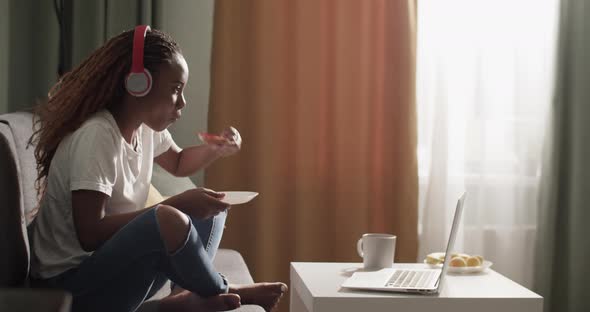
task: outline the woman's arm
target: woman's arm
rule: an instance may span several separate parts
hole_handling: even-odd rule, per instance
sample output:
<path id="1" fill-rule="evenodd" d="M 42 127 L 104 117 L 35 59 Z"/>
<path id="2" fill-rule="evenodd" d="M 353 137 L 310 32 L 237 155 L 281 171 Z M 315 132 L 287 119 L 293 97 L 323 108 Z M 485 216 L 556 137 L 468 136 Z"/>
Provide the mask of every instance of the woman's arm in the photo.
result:
<path id="1" fill-rule="evenodd" d="M 73 218 L 76 231 L 81 247 L 88 252 L 96 250 L 126 224 L 149 208 L 143 209 L 137 211 L 109 216 L 105 216 L 104 212 L 108 201 L 110 197 L 103 193 L 97 191 L 87 190 L 78 190 L 72 192 L 72 198 Z"/>
<path id="2" fill-rule="evenodd" d="M 217 152 L 218 147 L 213 145 L 203 145 L 193 146 L 183 149 L 173 145 L 170 149 L 154 159 L 161 167 L 175 176 L 180 177 L 184 177 L 189 176 L 200 170 L 205 168 L 221 156 Z"/>
<path id="3" fill-rule="evenodd" d="M 124 226 L 136 217 L 152 207 L 145 208 L 137 211 L 107 216 L 104 213 L 107 203 L 110 197 L 103 193 L 97 191 L 87 190 L 78 190 L 72 192 L 72 197 L 73 219 L 78 239 L 83 250 L 88 252 L 96 250 L 105 242 Z M 206 219 L 216 215 L 229 208 L 229 204 L 220 201 L 224 196 L 224 194 L 201 188 L 195 188 L 169 198 L 160 203 L 171 206 L 189 215 L 199 219 Z"/>
<path id="4" fill-rule="evenodd" d="M 171 206 L 197 219 L 206 219 L 216 215 L 229 208 L 230 205 L 221 201 L 225 195 L 205 188 L 197 187 L 198 188 L 191 189 L 170 197 L 159 204 L 162 204 Z"/>
<path id="5" fill-rule="evenodd" d="M 220 135 L 228 140 L 221 143 L 210 142 L 207 144 L 192 146 L 181 150 L 174 142 L 171 147 L 165 152 L 154 159 L 160 166 L 172 174 L 178 177 L 184 177 L 192 175 L 198 171 L 205 168 L 218 158 L 228 156 L 233 154 L 240 150 L 242 141 L 240 134 L 234 127 L 228 127 Z"/>

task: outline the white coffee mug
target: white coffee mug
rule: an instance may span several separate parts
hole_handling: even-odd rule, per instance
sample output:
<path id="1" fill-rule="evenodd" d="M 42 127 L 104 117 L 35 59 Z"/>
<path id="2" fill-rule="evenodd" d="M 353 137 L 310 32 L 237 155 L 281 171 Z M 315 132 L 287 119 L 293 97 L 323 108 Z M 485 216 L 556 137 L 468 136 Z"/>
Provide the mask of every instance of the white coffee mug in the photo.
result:
<path id="1" fill-rule="evenodd" d="M 396 235 L 386 234 L 366 233 L 357 241 L 357 251 L 359 256 L 363 258 L 363 264 L 365 269 L 370 270 L 378 270 L 384 268 L 389 268 L 393 266 L 396 241 Z"/>

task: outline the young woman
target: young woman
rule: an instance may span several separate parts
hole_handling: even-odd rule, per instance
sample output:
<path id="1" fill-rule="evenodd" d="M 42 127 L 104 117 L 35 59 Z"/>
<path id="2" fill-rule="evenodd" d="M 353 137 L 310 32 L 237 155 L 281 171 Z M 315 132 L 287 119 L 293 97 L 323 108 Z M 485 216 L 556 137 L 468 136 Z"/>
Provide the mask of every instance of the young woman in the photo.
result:
<path id="1" fill-rule="evenodd" d="M 179 149 L 166 129 L 181 117 L 181 110 L 186 104 L 183 92 L 188 80 L 187 64 L 177 44 L 166 33 L 139 26 L 113 38 L 93 53 L 77 67 L 63 76 L 50 92 L 48 101 L 38 106 L 35 113 L 36 131 L 30 141 L 37 143 L 35 152 L 39 174 L 37 184 L 41 197 L 39 213 L 32 227 L 32 274 L 50 285 L 71 291 L 73 298 L 73 311 L 132 311 L 161 288 L 168 278 L 176 287 L 172 295 L 160 301 L 160 311 L 215 311 L 233 309 L 243 304 L 259 304 L 268 311 L 273 309 L 287 287 L 282 283 L 259 283 L 251 285 L 232 285 L 211 264 L 219 244 L 228 208 L 221 193 L 202 188 L 193 189 L 172 197 L 153 207 L 143 209 L 151 180 L 153 160 L 175 176 L 189 176 L 220 157 L 231 155 L 240 149 L 241 139 L 236 129 L 228 128 L 221 133 L 227 141 Z"/>

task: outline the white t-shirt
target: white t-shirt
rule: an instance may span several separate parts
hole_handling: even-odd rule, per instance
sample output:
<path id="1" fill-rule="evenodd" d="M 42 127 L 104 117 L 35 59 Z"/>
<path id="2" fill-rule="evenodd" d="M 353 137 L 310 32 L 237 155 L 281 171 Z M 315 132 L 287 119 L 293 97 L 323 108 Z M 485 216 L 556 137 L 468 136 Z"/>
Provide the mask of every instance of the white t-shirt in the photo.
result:
<path id="1" fill-rule="evenodd" d="M 83 123 L 81 127 L 61 141 L 52 160 L 47 179 L 46 193 L 40 204 L 39 214 L 36 218 L 32 236 L 32 274 L 36 277 L 49 278 L 77 266 L 91 254 L 82 249 L 77 238 L 72 213 L 71 192 L 75 190 L 92 190 L 101 192 L 111 196 L 104 213 L 108 215 L 134 211 L 144 208 L 151 180 L 154 158 L 168 150 L 173 143 L 170 133 L 166 130 L 157 133 L 143 123 L 137 131 L 137 145 L 136 149 L 123 138 L 114 118 L 108 110 L 102 110 Z"/>

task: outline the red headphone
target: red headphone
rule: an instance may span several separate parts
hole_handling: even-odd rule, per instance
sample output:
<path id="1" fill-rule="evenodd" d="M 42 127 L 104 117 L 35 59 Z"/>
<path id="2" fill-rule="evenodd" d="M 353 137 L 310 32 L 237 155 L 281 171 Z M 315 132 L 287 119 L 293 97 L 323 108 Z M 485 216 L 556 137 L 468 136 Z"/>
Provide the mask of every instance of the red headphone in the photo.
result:
<path id="1" fill-rule="evenodd" d="M 128 93 L 136 97 L 142 97 L 148 94 L 152 86 L 152 77 L 148 69 L 144 68 L 143 60 L 144 56 L 144 41 L 148 30 L 151 30 L 150 26 L 146 25 L 139 25 L 135 27 L 134 33 L 131 71 L 127 76 L 125 82 L 125 86 Z"/>

